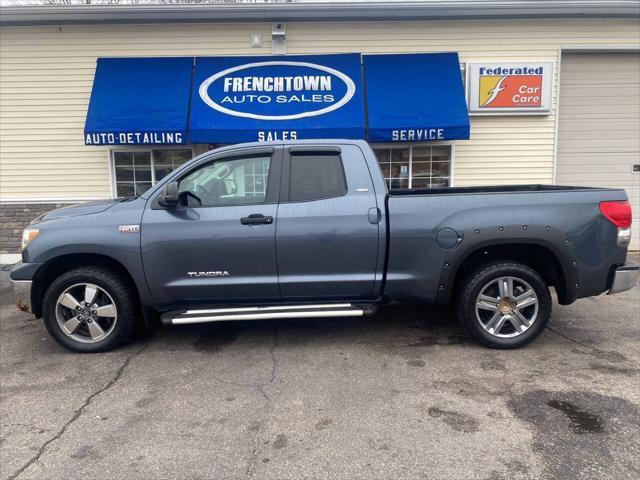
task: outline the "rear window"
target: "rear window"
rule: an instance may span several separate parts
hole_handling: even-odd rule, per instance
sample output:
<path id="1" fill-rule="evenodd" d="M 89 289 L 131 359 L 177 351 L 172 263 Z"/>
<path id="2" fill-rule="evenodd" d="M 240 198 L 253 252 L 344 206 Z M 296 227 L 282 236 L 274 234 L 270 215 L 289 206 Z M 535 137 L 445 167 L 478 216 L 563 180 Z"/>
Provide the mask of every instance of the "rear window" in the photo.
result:
<path id="1" fill-rule="evenodd" d="M 342 196 L 347 193 L 347 185 L 340 155 L 333 153 L 328 154 L 312 153 L 297 153 L 290 156 L 290 174 L 289 201 L 307 201 Z"/>

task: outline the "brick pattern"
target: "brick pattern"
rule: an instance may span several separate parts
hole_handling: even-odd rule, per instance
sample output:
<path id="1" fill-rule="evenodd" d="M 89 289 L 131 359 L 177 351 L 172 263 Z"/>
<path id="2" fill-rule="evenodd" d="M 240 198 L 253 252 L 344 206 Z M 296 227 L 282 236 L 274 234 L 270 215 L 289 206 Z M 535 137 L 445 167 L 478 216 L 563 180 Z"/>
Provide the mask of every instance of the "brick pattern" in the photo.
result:
<path id="1" fill-rule="evenodd" d="M 20 253 L 21 245 L 21 236 L 23 228 L 29 224 L 33 219 L 44 213 L 68 205 L 64 204 L 33 204 L 0 204 L 0 253 L 8 253 L 13 254 Z"/>

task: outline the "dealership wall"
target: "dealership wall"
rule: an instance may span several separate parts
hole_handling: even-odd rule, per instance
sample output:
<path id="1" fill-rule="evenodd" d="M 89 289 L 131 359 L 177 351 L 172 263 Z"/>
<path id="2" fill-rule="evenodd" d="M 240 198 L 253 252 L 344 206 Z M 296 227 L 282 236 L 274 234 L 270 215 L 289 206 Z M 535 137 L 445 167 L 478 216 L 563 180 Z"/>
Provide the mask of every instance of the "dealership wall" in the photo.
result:
<path id="1" fill-rule="evenodd" d="M 271 23 L 234 24 L 117 25 L 44 27 L 5 27 L 0 30 L 0 200 L 6 202 L 76 201 L 109 197 L 111 193 L 108 148 L 84 146 L 82 134 L 97 56 L 255 55 L 271 53 Z M 637 45 L 640 26 L 637 20 L 594 19 L 590 20 L 558 20 L 458 21 L 291 23 L 286 24 L 287 54 L 354 52 L 374 53 L 458 51 L 462 61 L 557 61 L 559 47 Z M 554 106 L 550 116 L 472 117 L 471 140 L 455 142 L 454 185 L 463 185 L 552 182 L 555 128 L 555 85 L 554 81 Z M 264 43 L 261 48 L 250 48 L 250 33 L 262 33 Z"/>

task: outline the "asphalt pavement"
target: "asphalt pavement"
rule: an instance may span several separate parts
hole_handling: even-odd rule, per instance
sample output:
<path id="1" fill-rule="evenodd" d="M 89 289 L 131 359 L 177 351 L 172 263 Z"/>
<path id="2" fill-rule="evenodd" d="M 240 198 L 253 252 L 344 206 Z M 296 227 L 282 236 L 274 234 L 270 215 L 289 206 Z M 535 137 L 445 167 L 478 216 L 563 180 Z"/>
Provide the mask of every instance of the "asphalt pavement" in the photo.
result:
<path id="1" fill-rule="evenodd" d="M 384 308 L 371 318 L 324 319 L 226 323 L 166 328 L 107 354 L 83 355 L 68 353 L 51 340 L 40 322 L 8 305 L 5 274 L 3 280 L 0 331 L 0 479 L 419 479 L 637 479 L 640 471 L 640 287 L 620 295 L 584 299 L 570 306 L 555 306 L 550 328 L 529 347 L 513 351 L 494 351 L 469 342 L 447 309 L 412 306 Z"/>

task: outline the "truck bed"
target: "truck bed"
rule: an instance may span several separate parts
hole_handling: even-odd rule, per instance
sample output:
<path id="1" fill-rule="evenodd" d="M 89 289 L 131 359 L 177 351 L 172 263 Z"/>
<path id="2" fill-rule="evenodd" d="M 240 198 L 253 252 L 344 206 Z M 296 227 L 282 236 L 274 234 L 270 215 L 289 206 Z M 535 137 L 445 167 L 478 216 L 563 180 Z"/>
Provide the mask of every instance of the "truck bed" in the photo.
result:
<path id="1" fill-rule="evenodd" d="M 466 187 L 449 187 L 422 189 L 396 189 L 388 192 L 390 196 L 425 195 L 448 195 L 471 194 L 504 193 L 550 192 L 588 190 L 592 191 L 603 190 L 613 190 L 610 188 L 590 187 L 578 186 L 554 185 L 531 184 L 524 185 L 504 185 L 488 186 Z"/>
<path id="2" fill-rule="evenodd" d="M 386 198 L 388 221 L 388 267 L 385 291 L 391 298 L 399 298 L 410 293 L 408 300 L 434 301 L 450 287 L 449 275 L 465 257 L 489 245 L 504 245 L 507 253 L 513 245 L 532 244 L 545 248 L 546 256 L 557 257 L 567 275 L 566 282 L 573 287 L 567 290 L 578 298 L 598 294 L 606 290 L 611 266 L 625 264 L 625 250 L 616 247 L 617 229 L 599 212 L 599 203 L 605 201 L 623 201 L 627 198 L 624 189 L 545 185 L 519 185 L 515 186 L 497 186 L 442 188 L 407 191 L 393 191 Z M 575 298 L 568 298 L 568 304 Z"/>

